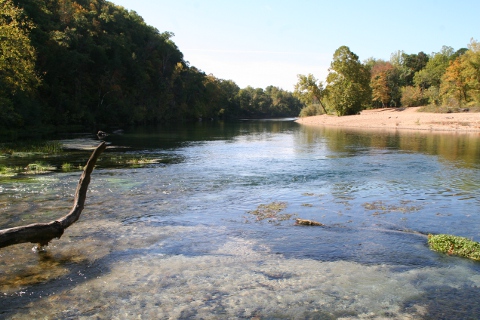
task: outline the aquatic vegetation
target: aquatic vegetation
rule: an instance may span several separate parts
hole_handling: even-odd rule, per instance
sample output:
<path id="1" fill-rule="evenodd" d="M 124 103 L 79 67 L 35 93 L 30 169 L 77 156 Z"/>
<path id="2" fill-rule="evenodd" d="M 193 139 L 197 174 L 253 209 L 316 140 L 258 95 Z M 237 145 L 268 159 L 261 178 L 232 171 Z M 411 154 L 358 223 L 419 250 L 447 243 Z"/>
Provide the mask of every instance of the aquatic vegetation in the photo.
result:
<path id="1" fill-rule="evenodd" d="M 54 171 L 56 168 L 47 164 L 43 162 L 33 162 L 35 163 L 28 164 L 26 168 L 25 166 L 25 172 L 23 173 L 30 174 L 34 174 L 43 173 L 51 171 Z"/>
<path id="2" fill-rule="evenodd" d="M 400 205 L 386 204 L 384 201 L 380 200 L 379 201 L 375 201 L 362 204 L 363 207 L 367 210 L 375 210 L 374 215 L 384 214 L 392 212 L 396 212 L 407 213 L 417 211 L 422 207 L 420 206 L 407 206 L 412 201 L 400 201 Z"/>
<path id="3" fill-rule="evenodd" d="M 158 158 L 148 158 L 144 156 L 124 156 L 114 155 L 107 159 L 107 161 L 111 162 L 117 165 L 126 165 L 134 167 L 139 167 L 150 164 L 157 164 L 163 162 L 163 160 Z"/>
<path id="4" fill-rule="evenodd" d="M 297 215 L 293 214 L 281 213 L 287 206 L 287 202 L 273 202 L 269 204 L 260 204 L 257 209 L 252 211 L 248 211 L 249 214 L 256 216 L 256 221 L 262 221 L 266 220 L 270 223 L 281 223 L 279 222 L 293 219 L 291 218 Z"/>
<path id="5" fill-rule="evenodd" d="M 429 234 L 428 237 L 428 242 L 429 246 L 432 250 L 450 255 L 454 255 L 467 258 L 474 260 L 480 261 L 480 243 L 474 241 L 467 238 L 451 235 L 444 234 L 434 235 Z"/>
<path id="6" fill-rule="evenodd" d="M 85 168 L 81 165 L 78 165 L 76 166 L 73 164 L 66 162 L 61 165 L 61 170 L 65 172 L 68 172 L 76 170 L 82 170 Z"/>
<path id="7" fill-rule="evenodd" d="M 159 163 L 160 159 L 150 159 L 142 157 L 140 158 L 135 158 L 127 160 L 126 163 L 132 165 L 137 166 L 135 165 L 141 166 L 139 165 L 154 164 Z"/>
<path id="8" fill-rule="evenodd" d="M 0 153 L 4 154 L 8 154 L 16 156 L 23 156 L 24 154 L 39 153 L 54 154 L 59 153 L 63 151 L 63 144 L 59 141 L 31 141 L 27 142 L 21 142 L 5 144 L 0 144 Z"/>
<path id="9" fill-rule="evenodd" d="M 67 171 L 65 172 L 71 171 L 73 167 L 72 166 L 70 163 L 63 163 L 61 167 L 62 171 Z"/>
<path id="10" fill-rule="evenodd" d="M 81 165 L 76 166 L 68 162 L 64 162 L 66 163 L 63 163 L 61 169 L 66 172 L 77 170 L 83 170 L 83 166 Z"/>
<path id="11" fill-rule="evenodd" d="M 16 166 L 12 166 L 0 165 L 0 177 L 11 177 L 15 176 L 24 171 L 24 168 Z"/>
<path id="12" fill-rule="evenodd" d="M 10 177 L 17 176 L 23 174 L 32 175 L 45 173 L 57 170 L 55 166 L 50 165 L 40 161 L 41 162 L 34 162 L 29 164 L 25 167 L 13 166 L 0 165 L 0 177 Z M 62 171 L 69 171 L 75 168 L 70 166 L 68 170 L 64 169 L 64 165 L 62 165 Z M 81 169 L 81 166 L 78 168 Z"/>

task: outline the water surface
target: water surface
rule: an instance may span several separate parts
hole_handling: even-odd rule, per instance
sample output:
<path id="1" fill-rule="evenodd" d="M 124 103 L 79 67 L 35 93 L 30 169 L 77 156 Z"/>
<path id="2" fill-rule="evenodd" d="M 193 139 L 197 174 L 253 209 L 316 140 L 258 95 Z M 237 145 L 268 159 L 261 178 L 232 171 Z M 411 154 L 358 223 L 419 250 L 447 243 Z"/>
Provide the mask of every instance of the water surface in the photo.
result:
<path id="1" fill-rule="evenodd" d="M 301 126 L 291 121 L 245 121 L 236 124 L 200 123 L 186 127 L 145 129 L 105 137 L 109 145 L 93 174 L 85 209 L 79 221 L 69 228 L 61 239 L 53 241 L 46 253 L 31 252 L 32 244 L 18 245 L 0 250 L 0 314 L 2 318 L 20 318 L 215 319 L 237 318 L 280 319 L 367 319 L 386 318 L 465 319 L 479 314 L 480 263 L 429 251 L 425 235 L 429 233 L 448 233 L 479 240 L 480 205 L 477 188 L 480 182 L 480 136 L 473 134 L 445 134 L 426 132 L 349 131 L 336 128 L 317 128 Z M 68 212 L 80 172 L 59 172 L 0 180 L 0 227 L 52 220 Z M 93 136 L 64 141 L 72 149 L 62 156 L 46 160 L 57 166 L 66 161 L 85 162 L 91 152 L 79 147 L 98 143 Z M 260 219 L 251 212 L 274 202 L 286 203 L 286 208 L 279 213 L 287 219 Z M 295 217 L 320 221 L 325 227 L 294 226 Z M 155 159 L 140 164 L 125 159 Z M 6 157 L 0 162 L 17 161 Z"/>

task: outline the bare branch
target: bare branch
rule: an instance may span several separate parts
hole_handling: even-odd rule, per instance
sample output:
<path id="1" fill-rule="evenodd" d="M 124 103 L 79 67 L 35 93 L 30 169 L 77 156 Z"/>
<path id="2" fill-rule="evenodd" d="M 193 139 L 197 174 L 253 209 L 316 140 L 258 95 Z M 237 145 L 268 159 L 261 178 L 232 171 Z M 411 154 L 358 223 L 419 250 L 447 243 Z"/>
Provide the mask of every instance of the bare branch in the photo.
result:
<path id="1" fill-rule="evenodd" d="M 78 220 L 84 207 L 88 186 L 90 182 L 90 176 L 93 170 L 97 160 L 101 153 L 105 150 L 106 145 L 103 141 L 93 152 L 89 159 L 79 180 L 75 194 L 73 207 L 68 214 L 57 220 L 46 223 L 37 223 L 23 226 L 0 230 L 0 248 L 6 247 L 11 245 L 29 242 L 33 243 L 37 243 L 41 246 L 46 246 L 53 238 L 60 238 L 63 234 L 64 230 Z"/>

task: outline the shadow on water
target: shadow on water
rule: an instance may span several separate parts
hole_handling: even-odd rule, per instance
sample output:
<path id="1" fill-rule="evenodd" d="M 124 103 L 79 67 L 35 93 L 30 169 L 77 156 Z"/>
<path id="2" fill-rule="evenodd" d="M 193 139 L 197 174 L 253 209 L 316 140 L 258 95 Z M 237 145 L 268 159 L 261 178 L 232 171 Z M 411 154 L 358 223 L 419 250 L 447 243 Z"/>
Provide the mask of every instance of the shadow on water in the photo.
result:
<path id="1" fill-rule="evenodd" d="M 422 319 L 429 320 L 472 319 L 477 319 L 480 314 L 480 304 L 472 302 L 472 297 L 478 297 L 480 293 L 480 288 L 476 286 L 465 286 L 457 288 L 449 286 L 432 286 L 427 288 L 422 295 L 413 297 L 411 301 L 405 301 L 402 307 L 403 311 L 408 312 L 419 313 L 422 317 Z"/>
<path id="2" fill-rule="evenodd" d="M 38 263 L 36 264 L 29 262 L 27 267 L 21 268 L 16 272 L 1 275 L 2 289 L 3 293 L 0 297 L 0 316 L 3 318 L 9 318 L 13 316 L 20 316 L 23 310 L 27 309 L 29 305 L 33 304 L 42 299 L 56 295 L 60 295 L 65 292 L 92 278 L 109 271 L 102 265 L 102 269 L 96 268 L 96 264 L 102 262 L 99 261 L 92 264 L 87 257 L 76 256 L 54 256 L 47 252 L 38 254 Z"/>
<path id="3" fill-rule="evenodd" d="M 89 310 L 88 305 L 90 298 L 86 296 L 64 295 L 72 290 L 93 280 L 109 274 L 114 266 L 127 262 L 138 257 L 143 257 L 152 253 L 152 249 L 140 248 L 131 248 L 123 250 L 109 250 L 110 245 L 106 245 L 109 252 L 98 258 L 83 254 L 78 249 L 65 253 L 40 252 L 29 255 L 18 255 L 20 259 L 26 259 L 23 265 L 14 267 L 17 270 L 12 270 L 5 274 L 0 274 L 1 291 L 0 298 L 0 318 L 6 319 L 15 316 L 15 318 L 22 317 L 23 310 L 27 311 L 38 302 L 49 298 L 63 304 L 67 310 L 54 310 L 50 311 L 58 317 L 76 319 L 80 314 L 85 317 L 92 316 L 96 313 L 95 309 Z M 81 311 L 73 307 L 73 299 L 76 306 L 83 306 Z M 37 262 L 31 261 L 33 255 L 37 255 Z M 29 249 L 24 244 L 24 251 Z"/>

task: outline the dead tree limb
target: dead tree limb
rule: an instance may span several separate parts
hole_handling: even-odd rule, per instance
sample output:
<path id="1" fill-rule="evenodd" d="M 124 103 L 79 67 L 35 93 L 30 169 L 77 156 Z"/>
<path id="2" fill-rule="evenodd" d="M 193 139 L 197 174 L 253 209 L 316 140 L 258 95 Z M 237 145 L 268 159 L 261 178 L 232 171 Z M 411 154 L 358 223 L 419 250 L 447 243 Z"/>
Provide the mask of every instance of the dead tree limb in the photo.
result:
<path id="1" fill-rule="evenodd" d="M 37 243 L 41 246 L 49 245 L 47 244 L 55 238 L 60 238 L 63 234 L 64 230 L 78 220 L 84 207 L 88 186 L 90 182 L 90 176 L 93 170 L 97 160 L 101 153 L 105 150 L 106 146 L 104 141 L 93 151 L 81 176 L 76 189 L 73 206 L 70 212 L 66 215 L 57 220 L 46 223 L 38 223 L 1 230 L 0 231 L 0 248 L 6 247 L 11 245 L 29 242 L 33 243 Z"/>

